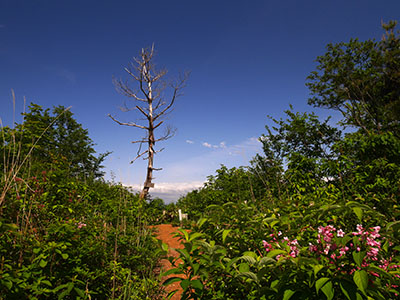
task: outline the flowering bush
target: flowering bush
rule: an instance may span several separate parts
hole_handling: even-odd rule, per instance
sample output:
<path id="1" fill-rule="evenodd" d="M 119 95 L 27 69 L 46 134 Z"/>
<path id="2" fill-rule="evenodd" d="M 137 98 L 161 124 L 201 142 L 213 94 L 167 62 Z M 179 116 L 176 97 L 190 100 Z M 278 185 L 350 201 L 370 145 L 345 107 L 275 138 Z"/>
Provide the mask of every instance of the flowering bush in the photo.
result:
<path id="1" fill-rule="evenodd" d="M 362 225 L 358 224 L 355 231 L 347 233 L 342 229 L 337 229 L 333 225 L 319 226 L 315 240 L 302 240 L 305 246 L 300 246 L 298 239 L 291 239 L 285 236 L 280 232 L 270 234 L 267 240 L 263 240 L 263 246 L 268 256 L 276 259 L 279 265 L 289 265 L 288 260 L 297 259 L 291 263 L 309 265 L 313 271 L 309 274 L 310 283 L 314 285 L 317 293 L 320 289 L 329 300 L 336 294 L 343 294 L 349 299 L 353 299 L 351 295 L 358 297 L 362 294 L 368 297 L 372 296 L 376 299 L 388 299 L 392 297 L 397 297 L 400 293 L 399 285 L 400 267 L 395 256 L 396 249 L 390 254 L 389 248 L 393 246 L 391 242 L 380 234 L 381 226 L 366 228 Z"/>

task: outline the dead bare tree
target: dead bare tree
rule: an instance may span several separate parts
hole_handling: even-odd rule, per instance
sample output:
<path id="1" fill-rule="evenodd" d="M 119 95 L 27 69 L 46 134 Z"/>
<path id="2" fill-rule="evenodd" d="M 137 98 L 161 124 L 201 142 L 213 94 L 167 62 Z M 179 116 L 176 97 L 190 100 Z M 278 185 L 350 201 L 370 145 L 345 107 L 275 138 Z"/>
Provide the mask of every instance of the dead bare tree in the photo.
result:
<path id="1" fill-rule="evenodd" d="M 155 149 L 156 142 L 164 141 L 172 137 L 176 131 L 172 128 L 167 126 L 163 136 L 155 138 L 155 130 L 159 128 L 164 122 L 165 115 L 170 112 L 177 98 L 182 95 L 181 93 L 189 74 L 187 72 L 182 75 L 176 80 L 168 84 L 164 77 L 167 73 L 167 69 L 157 70 L 154 64 L 154 45 L 150 48 L 142 49 L 139 57 L 134 59 L 129 68 L 124 69 L 138 86 L 136 90 L 131 88 L 128 82 L 120 79 L 114 79 L 114 83 L 118 92 L 130 98 L 134 103 L 132 107 L 128 107 L 126 103 L 122 110 L 127 111 L 138 110 L 143 124 L 136 122 L 121 122 L 111 115 L 108 115 L 111 119 L 120 125 L 135 127 L 146 131 L 145 136 L 139 140 L 132 141 L 132 143 L 138 143 L 139 145 L 136 157 L 130 162 L 133 163 L 137 158 L 142 158 L 148 160 L 147 173 L 143 188 L 140 194 L 140 199 L 145 199 L 149 192 L 150 188 L 154 187 L 153 179 L 153 171 L 161 170 L 161 168 L 154 168 L 153 164 L 155 154 L 162 151 L 164 148 L 157 151 Z M 168 87 L 170 88 L 170 94 L 167 101 L 165 93 Z M 147 142 L 147 149 L 142 152 L 142 146 Z"/>

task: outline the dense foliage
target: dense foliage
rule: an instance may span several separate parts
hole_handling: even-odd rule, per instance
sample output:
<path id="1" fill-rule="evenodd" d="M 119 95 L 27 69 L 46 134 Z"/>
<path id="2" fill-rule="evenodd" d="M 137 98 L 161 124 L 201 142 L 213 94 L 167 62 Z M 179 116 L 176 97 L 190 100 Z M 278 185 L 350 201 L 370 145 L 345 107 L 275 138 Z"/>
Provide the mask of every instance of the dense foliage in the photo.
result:
<path id="1" fill-rule="evenodd" d="M 136 194 L 121 185 L 106 183 L 101 176 L 101 163 L 106 155 L 94 156 L 95 152 L 87 131 L 74 119 L 72 113 L 62 107 L 53 108 L 54 116 L 38 105 L 32 104 L 21 123 L 12 128 L 6 127 L 1 129 L 2 142 L 0 146 L 1 153 L 0 250 L 0 299 L 153 299 L 159 297 L 160 289 L 157 278 L 153 272 L 163 251 L 147 225 L 148 219 L 145 208 Z"/>
<path id="2" fill-rule="evenodd" d="M 318 58 L 317 71 L 310 75 L 308 84 L 314 97 L 308 101 L 311 105 L 342 111 L 343 118 L 337 127 L 328 120 L 320 121 L 316 114 L 286 111 L 287 119 L 274 120 L 275 126 L 267 127 L 267 133 L 260 138 L 265 154 L 256 156 L 249 167 L 228 169 L 224 166 L 200 189 L 190 193 L 178 201 L 178 205 L 192 216 L 195 221 L 189 233 L 182 230 L 181 235 L 185 248 L 179 251 L 182 263 L 170 273 L 186 273 L 186 278 L 169 278 L 166 284 L 180 280 L 186 299 L 398 299 L 400 292 L 400 208 L 400 161 L 399 108 L 400 36 L 395 31 L 395 22 L 383 26 L 387 33 L 381 41 L 352 41 L 328 46 L 326 54 Z"/>

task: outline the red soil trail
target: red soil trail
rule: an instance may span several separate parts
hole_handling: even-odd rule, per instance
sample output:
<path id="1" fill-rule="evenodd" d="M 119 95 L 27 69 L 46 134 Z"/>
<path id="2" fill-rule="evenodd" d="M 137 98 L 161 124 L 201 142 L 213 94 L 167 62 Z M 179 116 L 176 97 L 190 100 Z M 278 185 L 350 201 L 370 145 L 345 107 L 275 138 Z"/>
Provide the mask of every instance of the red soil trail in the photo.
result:
<path id="1" fill-rule="evenodd" d="M 178 257 L 179 256 L 178 252 L 173 249 L 182 249 L 183 246 L 178 238 L 173 235 L 178 231 L 179 227 L 174 227 L 170 224 L 163 224 L 154 226 L 156 230 L 156 237 L 160 240 L 165 243 L 169 246 L 169 251 L 168 256 Z M 179 282 L 174 282 L 165 288 L 167 294 L 174 290 L 178 290 L 173 296 L 170 300 L 176 300 L 181 299 L 182 289 Z M 161 271 L 164 272 L 174 267 L 171 264 L 166 258 L 161 261 Z M 183 275 L 176 275 L 172 274 L 162 278 L 162 281 L 164 281 L 170 277 L 183 277 Z"/>

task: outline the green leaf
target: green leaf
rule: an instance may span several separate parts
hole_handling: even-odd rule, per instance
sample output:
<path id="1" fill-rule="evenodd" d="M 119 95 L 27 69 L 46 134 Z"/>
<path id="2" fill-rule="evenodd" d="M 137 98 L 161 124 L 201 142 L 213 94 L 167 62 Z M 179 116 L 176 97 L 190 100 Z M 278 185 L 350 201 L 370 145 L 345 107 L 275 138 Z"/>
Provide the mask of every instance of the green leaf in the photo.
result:
<path id="1" fill-rule="evenodd" d="M 323 278 L 318 279 L 315 284 L 316 292 L 318 293 L 319 291 L 330 279 L 326 277 L 321 277 Z"/>
<path id="2" fill-rule="evenodd" d="M 83 298 L 85 297 L 85 292 L 82 290 L 76 287 L 74 287 L 74 289 L 79 296 Z"/>
<path id="3" fill-rule="evenodd" d="M 386 227 L 386 231 L 388 231 L 391 227 L 395 226 L 399 226 L 400 228 L 400 221 L 396 221 L 388 223 Z"/>
<path id="4" fill-rule="evenodd" d="M 267 255 L 267 257 L 275 257 L 280 254 L 285 253 L 286 253 L 286 251 L 278 249 L 277 249 L 270 251 Z"/>
<path id="5" fill-rule="evenodd" d="M 161 246 L 162 250 L 166 252 L 168 252 L 169 249 L 168 244 L 167 244 L 163 242 L 162 241 Z"/>
<path id="6" fill-rule="evenodd" d="M 357 298 L 356 293 L 357 295 L 357 288 L 351 283 L 347 281 L 344 280 L 340 282 L 340 287 L 343 293 L 346 297 L 349 300 L 356 300 Z"/>
<path id="7" fill-rule="evenodd" d="M 53 290 L 53 292 L 57 292 L 62 289 L 63 289 L 69 285 L 67 284 L 63 284 L 61 285 L 60 285 Z"/>
<path id="8" fill-rule="evenodd" d="M 387 253 L 389 249 L 389 242 L 387 239 L 386 241 L 382 247 L 383 250 Z"/>
<path id="9" fill-rule="evenodd" d="M 324 285 L 323 285 L 321 289 L 323 293 L 324 293 L 328 300 L 329 300 L 333 299 L 334 293 L 334 291 L 333 286 L 331 281 L 329 281 Z"/>
<path id="10" fill-rule="evenodd" d="M 257 258 L 257 254 L 255 252 L 251 251 L 245 251 L 244 253 L 243 251 L 243 256 L 249 256 L 255 258 Z"/>
<path id="11" fill-rule="evenodd" d="M 248 272 L 250 269 L 249 265 L 246 263 L 241 263 L 239 266 L 239 270 L 241 273 L 246 272 Z"/>
<path id="12" fill-rule="evenodd" d="M 352 209 L 353 211 L 357 216 L 360 222 L 362 221 L 363 212 L 361 208 L 359 207 L 353 207 Z"/>
<path id="13" fill-rule="evenodd" d="M 179 233 L 174 234 L 178 237 L 183 237 L 185 240 L 186 241 L 190 240 L 189 239 L 189 235 L 187 231 L 181 228 L 179 228 L 178 231 Z"/>
<path id="14" fill-rule="evenodd" d="M 383 276 L 389 279 L 393 278 L 392 277 L 391 274 L 390 274 L 384 270 L 380 268 L 373 265 L 369 265 L 367 268 L 367 270 L 372 270 L 373 272 L 378 273 Z"/>
<path id="15" fill-rule="evenodd" d="M 227 237 L 231 230 L 232 229 L 225 229 L 222 233 L 222 242 L 225 243 L 226 237 Z"/>
<path id="16" fill-rule="evenodd" d="M 200 229 L 203 225 L 207 220 L 207 218 L 200 218 L 197 223 L 197 225 Z"/>
<path id="17" fill-rule="evenodd" d="M 295 293 L 296 292 L 289 289 L 288 289 L 286 290 L 285 291 L 283 296 L 283 300 L 287 300 L 291 298 Z"/>
<path id="18" fill-rule="evenodd" d="M 40 260 L 39 265 L 41 268 L 42 268 L 46 267 L 46 266 L 48 262 L 44 260 Z"/>
<path id="19" fill-rule="evenodd" d="M 182 280 L 180 284 L 184 292 L 185 291 L 186 291 L 190 284 L 190 281 L 187 279 L 183 279 L 185 280 Z"/>
<path id="20" fill-rule="evenodd" d="M 70 282 L 66 284 L 67 288 L 68 289 L 64 290 L 61 294 L 59 294 L 58 298 L 59 300 L 64 298 L 65 296 L 69 295 L 74 286 L 74 283 L 72 282 Z"/>
<path id="21" fill-rule="evenodd" d="M 277 262 L 273 259 L 269 257 L 262 257 L 258 263 L 259 266 L 263 266 L 275 263 Z"/>
<path id="22" fill-rule="evenodd" d="M 175 249 L 177 252 L 181 254 L 181 256 L 182 256 L 188 261 L 190 261 L 190 256 L 186 249 Z"/>
<path id="23" fill-rule="evenodd" d="M 46 285 L 51 287 L 52 285 L 50 281 L 48 280 L 44 280 L 40 282 L 44 283 L 42 284 L 46 284 Z"/>
<path id="24" fill-rule="evenodd" d="M 272 282 L 271 283 L 270 288 L 275 291 L 278 292 L 277 285 L 278 287 L 279 282 L 278 278 L 277 280 L 275 280 Z"/>
<path id="25" fill-rule="evenodd" d="M 202 233 L 196 232 L 192 234 L 191 233 L 188 241 L 190 242 L 196 239 L 197 239 L 203 235 Z"/>
<path id="26" fill-rule="evenodd" d="M 314 271 L 314 276 L 316 276 L 319 271 L 325 267 L 322 265 L 317 264 L 319 265 L 314 265 L 313 269 Z"/>
<path id="27" fill-rule="evenodd" d="M 245 255 L 243 256 L 239 259 L 246 261 L 248 263 L 253 265 L 256 264 L 256 259 L 250 256 Z"/>
<path id="28" fill-rule="evenodd" d="M 361 292 L 366 296 L 366 289 L 368 286 L 368 274 L 363 270 L 358 270 L 354 272 L 353 279 L 355 283 Z"/>
<path id="29" fill-rule="evenodd" d="M 198 263 L 192 265 L 193 270 L 193 274 L 196 275 L 197 275 L 197 273 L 200 267 L 200 264 Z"/>
<path id="30" fill-rule="evenodd" d="M 181 281 L 183 279 L 180 277 L 171 277 L 167 279 L 162 283 L 165 286 L 169 285 L 175 282 Z"/>
<path id="31" fill-rule="evenodd" d="M 67 259 L 68 259 L 69 255 L 65 253 L 61 254 L 61 255 L 64 260 Z"/>
<path id="32" fill-rule="evenodd" d="M 258 283 L 258 279 L 255 273 L 248 271 L 244 271 L 246 272 L 241 272 L 241 273 L 237 275 L 243 277 L 245 277 L 251 279 L 253 281 Z"/>
<path id="33" fill-rule="evenodd" d="M 358 267 L 361 267 L 363 260 L 365 256 L 366 252 L 364 251 L 356 252 L 358 251 L 353 251 L 352 255 L 354 260 Z"/>
<path id="34" fill-rule="evenodd" d="M 203 289 L 203 285 L 201 281 L 197 279 L 196 280 L 192 280 L 190 283 L 193 288 L 196 289 L 201 290 Z"/>
<path id="35" fill-rule="evenodd" d="M 5 286 L 8 290 L 12 290 L 11 289 L 13 285 L 12 281 L 6 280 L 0 280 L 0 283 Z"/>
<path id="36" fill-rule="evenodd" d="M 236 257 L 230 260 L 229 261 L 226 266 L 226 268 L 229 272 L 229 270 L 233 264 L 237 262 L 239 259 L 240 261 L 240 257 Z"/>

